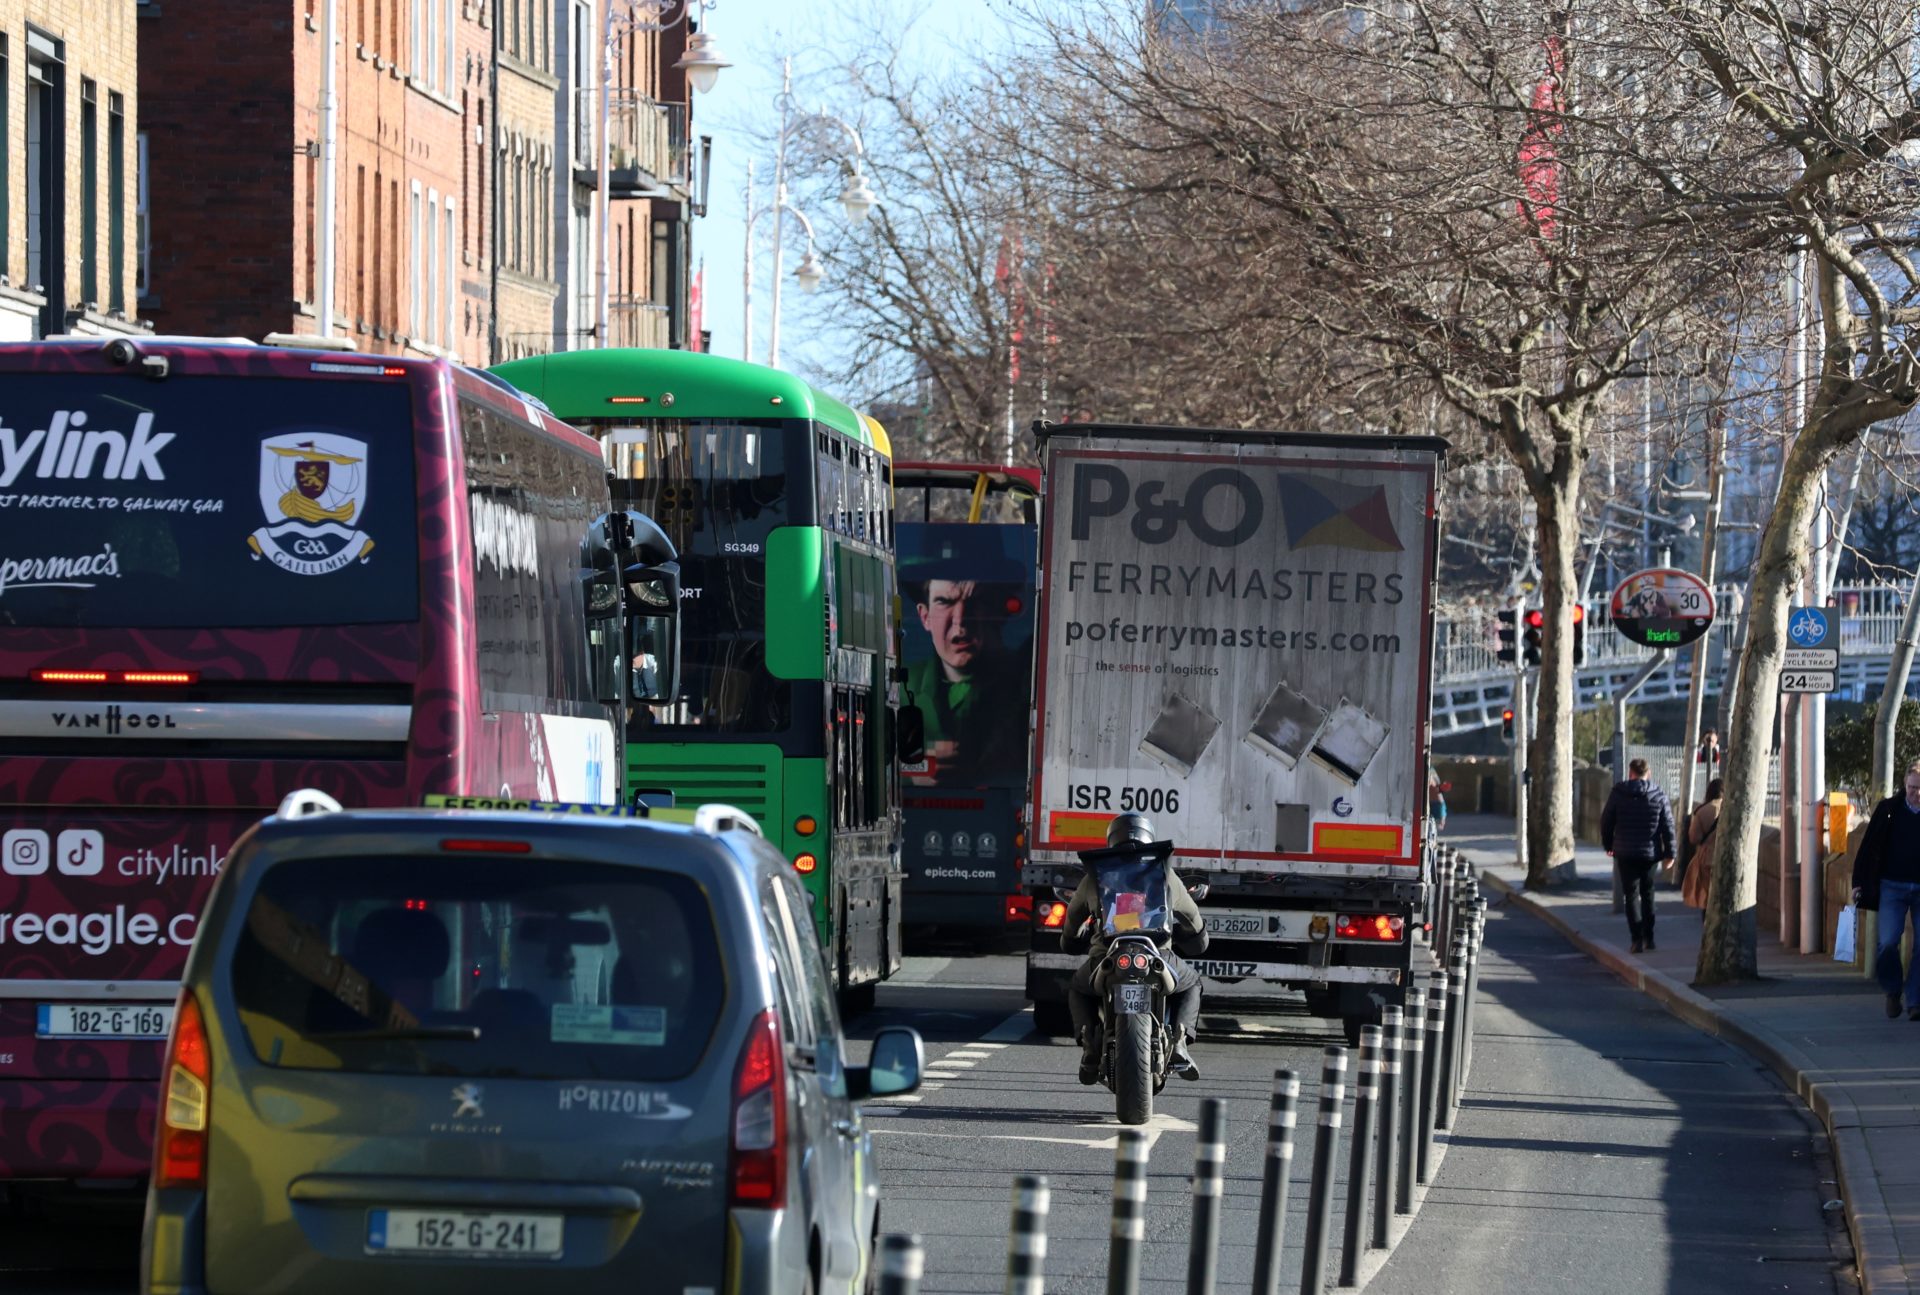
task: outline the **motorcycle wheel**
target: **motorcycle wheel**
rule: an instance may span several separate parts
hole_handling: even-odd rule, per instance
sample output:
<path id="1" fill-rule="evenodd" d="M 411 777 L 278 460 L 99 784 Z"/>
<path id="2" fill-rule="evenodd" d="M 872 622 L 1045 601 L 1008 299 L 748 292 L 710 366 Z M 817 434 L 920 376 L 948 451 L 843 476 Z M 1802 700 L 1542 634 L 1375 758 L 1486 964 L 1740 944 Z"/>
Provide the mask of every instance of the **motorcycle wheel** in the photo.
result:
<path id="1" fill-rule="evenodd" d="M 1141 1013 L 1119 1016 L 1114 1043 L 1114 1089 L 1118 1119 L 1124 1124 L 1139 1125 L 1149 1122 L 1153 1114 L 1152 1021 L 1148 1015 Z"/>

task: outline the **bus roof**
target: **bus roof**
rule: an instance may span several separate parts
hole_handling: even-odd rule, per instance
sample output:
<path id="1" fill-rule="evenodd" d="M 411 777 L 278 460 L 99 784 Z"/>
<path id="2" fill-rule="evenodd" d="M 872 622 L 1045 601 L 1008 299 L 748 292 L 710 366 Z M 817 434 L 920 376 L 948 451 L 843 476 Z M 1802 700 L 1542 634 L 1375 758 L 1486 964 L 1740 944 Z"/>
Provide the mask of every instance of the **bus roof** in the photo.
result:
<path id="1" fill-rule="evenodd" d="M 871 447 L 876 443 L 865 419 L 843 403 L 782 370 L 704 353 L 650 348 L 606 348 L 535 356 L 495 365 L 493 371 L 545 403 L 563 420 L 606 417 L 699 419 L 802 418 L 821 422 Z"/>

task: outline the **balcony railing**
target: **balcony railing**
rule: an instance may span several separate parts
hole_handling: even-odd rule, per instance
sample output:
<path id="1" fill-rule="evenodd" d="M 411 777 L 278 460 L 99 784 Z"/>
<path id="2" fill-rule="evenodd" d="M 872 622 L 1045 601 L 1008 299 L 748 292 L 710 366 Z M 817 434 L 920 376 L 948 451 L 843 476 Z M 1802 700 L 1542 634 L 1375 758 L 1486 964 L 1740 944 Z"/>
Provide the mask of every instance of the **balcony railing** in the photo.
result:
<path id="1" fill-rule="evenodd" d="M 662 103 L 640 95 L 616 90 L 609 106 L 610 186 L 613 196 L 636 196 L 673 188 L 685 193 L 689 180 L 689 163 L 687 106 L 682 103 Z"/>
<path id="2" fill-rule="evenodd" d="M 608 299 L 608 327 L 610 336 L 605 345 L 617 347 L 641 347 L 663 349 L 670 345 L 670 312 L 668 306 L 643 297 L 615 294 Z"/>

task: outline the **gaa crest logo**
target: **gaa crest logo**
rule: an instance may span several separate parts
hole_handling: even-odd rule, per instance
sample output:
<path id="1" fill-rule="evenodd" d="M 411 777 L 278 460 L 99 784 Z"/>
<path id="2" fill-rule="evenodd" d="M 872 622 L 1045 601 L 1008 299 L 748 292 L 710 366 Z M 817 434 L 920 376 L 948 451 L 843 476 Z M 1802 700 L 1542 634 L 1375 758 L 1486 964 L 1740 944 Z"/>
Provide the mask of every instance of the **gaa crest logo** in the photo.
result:
<path id="1" fill-rule="evenodd" d="M 369 559 L 375 542 L 358 528 L 367 497 L 366 442 L 332 434 L 296 432 L 265 439 L 261 446 L 260 498 L 267 522 L 247 540 L 256 560 L 264 557 L 283 570 L 304 575 L 326 574 Z"/>

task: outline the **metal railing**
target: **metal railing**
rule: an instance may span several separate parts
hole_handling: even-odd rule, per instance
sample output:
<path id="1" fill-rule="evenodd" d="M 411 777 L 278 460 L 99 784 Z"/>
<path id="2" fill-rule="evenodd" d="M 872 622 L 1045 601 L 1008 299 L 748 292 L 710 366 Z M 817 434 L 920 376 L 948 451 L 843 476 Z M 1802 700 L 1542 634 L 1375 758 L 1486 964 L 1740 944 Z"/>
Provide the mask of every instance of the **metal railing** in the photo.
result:
<path id="1" fill-rule="evenodd" d="M 685 103 L 663 103 L 637 93 L 615 91 L 609 105 L 609 138 L 610 168 L 616 173 L 635 173 L 643 185 L 648 179 L 666 187 L 685 187 L 689 181 L 688 117 Z"/>
<path id="2" fill-rule="evenodd" d="M 1436 619 L 1434 722 L 1436 735 L 1499 724 L 1501 710 L 1511 702 L 1514 664 L 1497 659 L 1497 607 L 1491 605 L 1444 612 Z M 1836 626 L 1841 657 L 1836 695 L 1849 701 L 1876 697 L 1886 671 L 1904 606 L 1905 590 L 1895 585 L 1847 585 L 1834 590 L 1831 613 Z M 1604 705 L 1615 684 L 1656 653 L 1628 641 L 1605 620 L 1606 598 L 1597 596 L 1585 603 L 1585 662 L 1576 669 L 1576 709 Z M 1740 618 L 1723 612 L 1704 640 L 1709 653 L 1705 692 L 1717 696 L 1728 673 Z M 1666 661 L 1636 693 L 1635 701 L 1651 702 L 1687 696 L 1691 652 L 1665 652 Z M 1715 594 L 1723 610 L 1744 600 L 1744 590 L 1724 585 Z"/>

